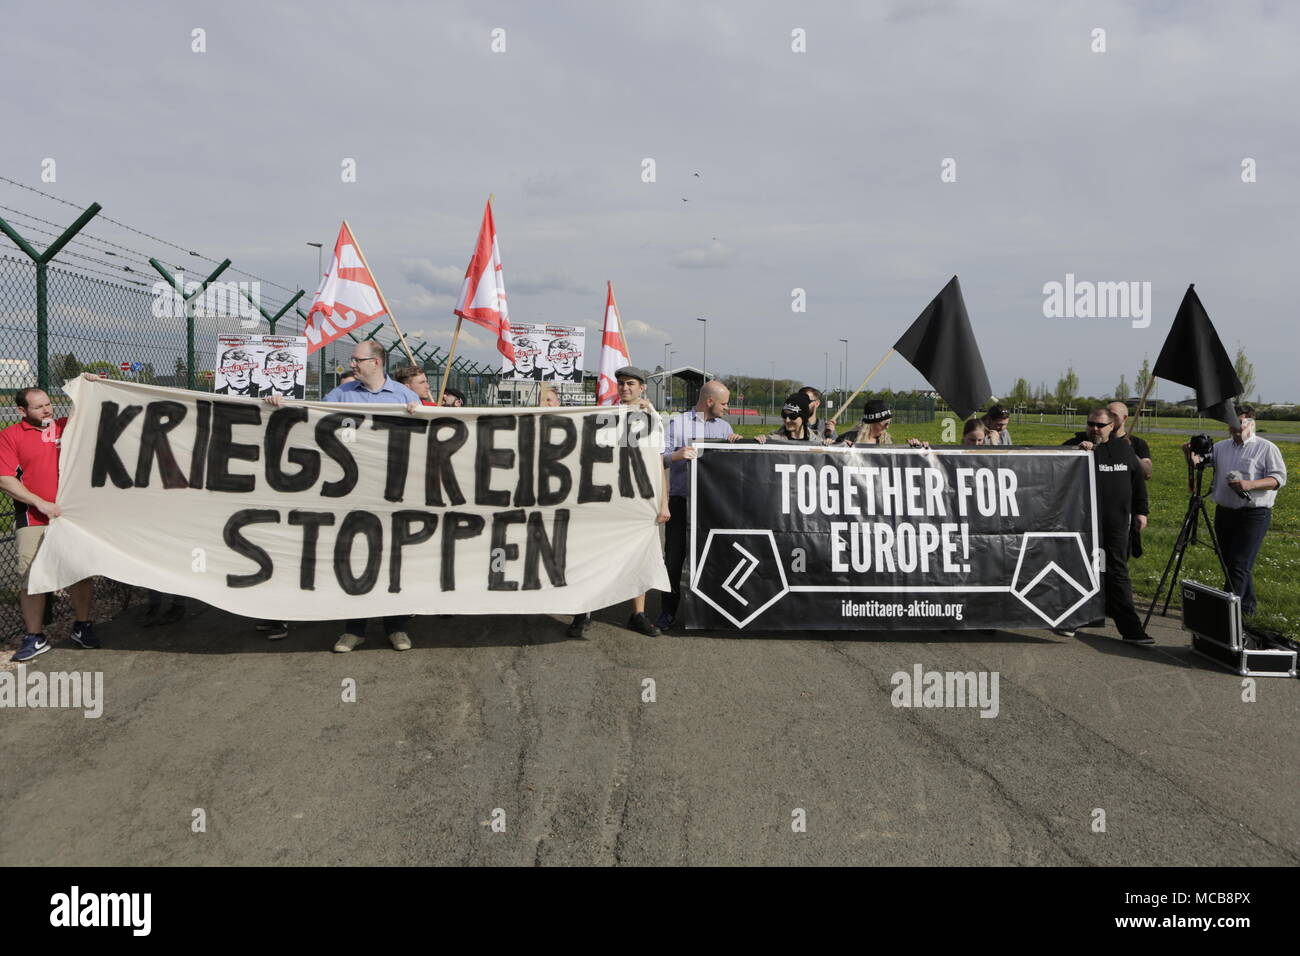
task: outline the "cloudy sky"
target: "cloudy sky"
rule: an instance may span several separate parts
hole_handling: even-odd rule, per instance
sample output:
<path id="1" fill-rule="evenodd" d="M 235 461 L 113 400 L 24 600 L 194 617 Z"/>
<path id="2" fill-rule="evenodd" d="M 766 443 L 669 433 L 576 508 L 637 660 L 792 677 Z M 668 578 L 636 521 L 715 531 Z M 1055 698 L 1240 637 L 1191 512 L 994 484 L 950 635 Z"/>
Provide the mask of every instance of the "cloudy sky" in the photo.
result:
<path id="1" fill-rule="evenodd" d="M 700 364 L 707 316 L 709 367 L 717 373 L 769 374 L 835 384 L 848 338 L 849 379 L 856 384 L 953 273 L 959 274 L 995 392 L 1006 393 L 1017 375 L 1050 384 L 1072 363 L 1084 392 L 1103 393 L 1157 354 L 1187 284 L 1193 281 L 1229 350 L 1245 344 L 1264 400 L 1296 400 L 1297 201 L 1300 196 L 1300 6 L 1285 3 L 915 2 L 398 3 L 192 2 L 121 4 L 54 2 L 10 6 L 0 44 L 9 89 L 0 108 L 0 174 L 77 203 L 102 202 L 105 215 L 289 287 L 316 287 L 316 241 L 332 245 L 341 219 L 349 219 L 404 329 L 443 344 L 487 195 L 492 191 L 513 320 L 599 326 L 606 279 L 613 279 L 636 363 L 654 368 L 671 340 L 675 364 Z M 1044 317 L 1044 285 L 1070 273 L 1079 281 L 1152 283 L 1152 319 Z M 75 211 L 0 181 L 0 204 L 68 223 Z M 891 358 L 876 381 L 898 388 L 922 383 L 901 358 Z M 469 357 L 493 359 L 489 336 L 470 326 Z M 44 158 L 56 159 L 57 182 L 40 182 Z M 791 311 L 793 289 L 806 290 L 807 311 Z M 342 182 L 343 159 L 356 160 L 356 182 Z M 192 51 L 194 29 L 205 30 L 206 52 Z M 955 160 L 955 182 L 941 181 L 944 160 Z M 505 52 L 493 52 L 493 30 L 504 30 Z M 654 159 L 655 182 L 643 182 L 644 159 Z M 1187 390 L 1168 384 L 1159 395 L 1179 399 Z M 1241 181 L 1249 157 L 1257 181 Z M 801 29 L 807 52 L 791 50 Z"/>

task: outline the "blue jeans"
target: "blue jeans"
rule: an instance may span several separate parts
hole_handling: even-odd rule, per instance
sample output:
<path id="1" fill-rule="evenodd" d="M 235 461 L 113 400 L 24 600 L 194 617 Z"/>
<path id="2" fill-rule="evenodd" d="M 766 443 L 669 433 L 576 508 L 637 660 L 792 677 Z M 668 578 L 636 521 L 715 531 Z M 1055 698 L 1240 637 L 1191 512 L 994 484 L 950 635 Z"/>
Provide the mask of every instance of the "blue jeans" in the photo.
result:
<path id="1" fill-rule="evenodd" d="M 1252 570 L 1270 523 L 1272 509 L 1267 507 L 1254 507 L 1234 509 L 1218 506 L 1215 512 L 1214 529 L 1227 566 L 1230 589 L 1241 598 L 1243 615 L 1255 614 L 1257 605 Z"/>

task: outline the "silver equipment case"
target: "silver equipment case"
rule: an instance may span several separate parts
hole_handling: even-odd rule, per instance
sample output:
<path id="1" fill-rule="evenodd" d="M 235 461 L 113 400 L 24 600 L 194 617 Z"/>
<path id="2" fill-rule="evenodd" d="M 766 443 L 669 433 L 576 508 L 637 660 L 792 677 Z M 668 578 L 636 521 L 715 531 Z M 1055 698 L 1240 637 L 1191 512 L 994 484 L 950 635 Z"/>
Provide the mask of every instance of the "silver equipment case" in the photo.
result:
<path id="1" fill-rule="evenodd" d="M 1191 644 L 1195 652 L 1243 676 L 1297 677 L 1297 651 L 1270 644 L 1253 634 L 1246 633 L 1243 627 L 1240 597 L 1236 595 L 1185 579 L 1181 584 L 1183 628 L 1192 634 Z"/>

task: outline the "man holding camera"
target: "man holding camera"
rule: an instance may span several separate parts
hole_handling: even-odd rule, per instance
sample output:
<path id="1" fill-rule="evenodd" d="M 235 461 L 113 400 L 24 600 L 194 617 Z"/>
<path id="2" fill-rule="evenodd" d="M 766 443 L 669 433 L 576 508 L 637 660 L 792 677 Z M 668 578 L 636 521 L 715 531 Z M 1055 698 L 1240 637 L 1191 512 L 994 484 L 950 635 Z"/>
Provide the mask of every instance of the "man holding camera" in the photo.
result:
<path id="1" fill-rule="evenodd" d="M 1212 496 L 1216 505 L 1214 529 L 1227 569 L 1231 591 L 1241 597 L 1243 615 L 1253 615 L 1257 607 L 1252 570 L 1271 521 L 1272 509 L 1278 491 L 1286 482 L 1286 465 L 1276 444 L 1256 436 L 1253 406 L 1237 406 L 1238 427 L 1229 427 L 1231 438 L 1217 442 L 1208 457 L 1197 453 L 1195 439 L 1183 445 L 1184 452 L 1192 466 L 1208 463 L 1215 467 Z"/>

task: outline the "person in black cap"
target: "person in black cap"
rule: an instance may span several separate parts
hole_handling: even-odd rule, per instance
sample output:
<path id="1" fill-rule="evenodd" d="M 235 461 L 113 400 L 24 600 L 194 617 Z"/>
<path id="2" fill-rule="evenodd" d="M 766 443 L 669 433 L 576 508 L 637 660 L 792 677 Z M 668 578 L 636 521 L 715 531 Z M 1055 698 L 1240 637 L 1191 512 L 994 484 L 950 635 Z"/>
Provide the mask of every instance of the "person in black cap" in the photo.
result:
<path id="1" fill-rule="evenodd" d="M 1012 441 L 1010 433 L 1006 426 L 1009 422 L 1010 414 L 1009 410 L 998 404 L 994 404 L 985 414 L 982 419 L 985 427 L 985 445 L 1011 445 Z"/>
<path id="2" fill-rule="evenodd" d="M 866 445 L 893 445 L 894 441 L 887 430 L 892 422 L 892 411 L 887 403 L 881 400 L 870 400 L 865 405 L 860 426 L 841 435 L 836 439 L 827 439 L 825 444 Z"/>
<path id="3" fill-rule="evenodd" d="M 772 442 L 782 442 L 820 445 L 822 441 L 809 425 L 809 419 L 812 413 L 807 397 L 803 391 L 792 394 L 786 399 L 782 409 L 782 425 L 769 435 L 760 435 L 755 438 L 759 443 Z"/>
<path id="4" fill-rule="evenodd" d="M 629 366 L 618 369 L 615 374 L 621 404 L 635 406 L 647 414 L 657 414 L 652 404 L 645 397 L 647 373 L 639 368 Z M 646 614 L 646 594 L 642 593 L 633 598 L 633 612 L 626 625 L 628 629 L 637 631 L 648 636 L 658 636 L 661 632 Z M 582 638 L 591 620 L 591 612 L 574 616 L 567 633 L 570 638 Z M 670 517 L 667 496 L 668 477 L 666 473 L 662 481 L 657 523 L 666 523 Z"/>

